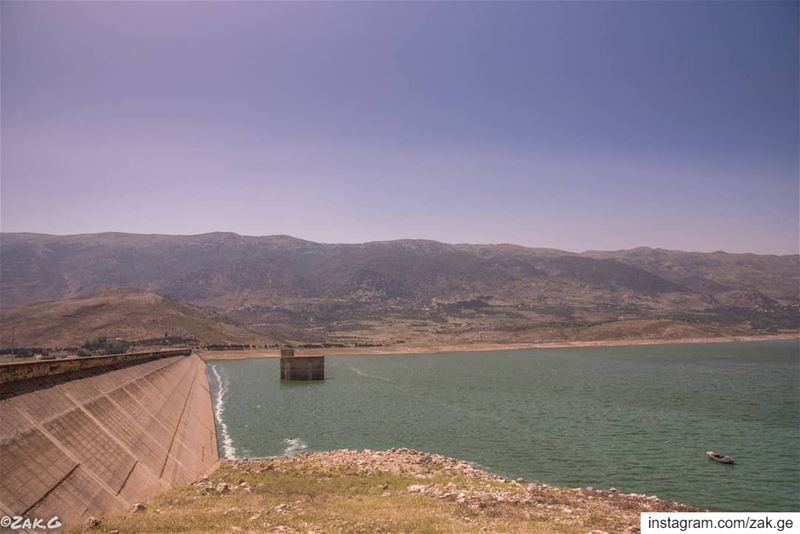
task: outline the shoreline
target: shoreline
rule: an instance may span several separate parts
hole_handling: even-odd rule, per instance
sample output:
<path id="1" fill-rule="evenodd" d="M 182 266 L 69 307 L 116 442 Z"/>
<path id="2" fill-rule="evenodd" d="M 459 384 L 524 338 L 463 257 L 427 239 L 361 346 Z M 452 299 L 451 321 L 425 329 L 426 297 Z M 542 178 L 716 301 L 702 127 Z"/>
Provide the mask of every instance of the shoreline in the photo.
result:
<path id="1" fill-rule="evenodd" d="M 487 352 L 529 349 L 610 347 L 666 345 L 757 342 L 762 341 L 800 340 L 800 332 L 790 334 L 733 336 L 668 339 L 625 339 L 582 341 L 561 341 L 530 343 L 485 343 L 430 345 L 401 345 L 386 347 L 343 347 L 321 348 L 296 348 L 297 353 L 310 356 L 379 355 L 384 356 L 418 354 L 431 354 L 453 352 Z M 195 351 L 196 354 L 204 360 L 252 359 L 261 358 L 279 358 L 279 349 L 250 349 L 244 350 Z"/>

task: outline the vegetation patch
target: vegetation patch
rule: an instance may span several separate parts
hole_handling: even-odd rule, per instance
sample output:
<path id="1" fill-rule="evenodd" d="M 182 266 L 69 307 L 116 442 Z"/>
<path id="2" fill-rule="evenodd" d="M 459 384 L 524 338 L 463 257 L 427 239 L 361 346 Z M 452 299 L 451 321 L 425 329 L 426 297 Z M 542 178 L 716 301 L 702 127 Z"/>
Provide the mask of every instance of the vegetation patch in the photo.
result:
<path id="1" fill-rule="evenodd" d="M 386 451 L 344 450 L 303 454 L 291 457 L 223 461 L 214 473 L 191 484 L 177 488 L 132 511 L 119 513 L 103 519 L 92 528 L 79 528 L 72 532 L 169 533 L 275 533 L 348 532 L 495 532 L 584 533 L 595 530 L 632 533 L 637 531 L 641 511 L 700 511 L 695 508 L 639 494 L 624 494 L 614 489 L 607 490 L 564 488 L 506 480 L 464 461 L 407 449 L 391 449 Z"/>

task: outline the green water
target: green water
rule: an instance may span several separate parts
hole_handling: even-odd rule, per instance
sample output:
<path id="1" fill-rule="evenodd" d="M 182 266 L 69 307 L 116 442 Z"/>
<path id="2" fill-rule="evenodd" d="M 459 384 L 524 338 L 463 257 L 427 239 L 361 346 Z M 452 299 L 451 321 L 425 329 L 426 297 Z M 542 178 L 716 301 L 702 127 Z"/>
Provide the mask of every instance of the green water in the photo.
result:
<path id="1" fill-rule="evenodd" d="M 757 343 L 551 349 L 393 356 L 339 356 L 326 358 L 326 382 L 281 384 L 277 359 L 210 361 L 208 372 L 218 410 L 221 453 L 259 456 L 287 454 L 303 450 L 409 447 L 466 459 L 502 475 L 569 486 L 616 487 L 625 492 L 640 492 L 721 510 L 800 511 L 800 348 L 795 340 Z M 735 466 L 720 465 L 705 458 L 708 449 L 736 457 Z"/>

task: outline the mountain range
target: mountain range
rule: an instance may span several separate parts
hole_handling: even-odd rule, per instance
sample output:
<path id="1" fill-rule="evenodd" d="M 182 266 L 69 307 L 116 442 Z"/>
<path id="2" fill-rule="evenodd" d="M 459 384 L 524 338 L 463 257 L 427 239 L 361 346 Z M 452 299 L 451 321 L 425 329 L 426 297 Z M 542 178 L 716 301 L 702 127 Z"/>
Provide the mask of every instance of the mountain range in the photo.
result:
<path id="1" fill-rule="evenodd" d="M 349 244 L 322 244 L 286 236 L 243 236 L 228 232 L 186 236 L 109 233 L 61 236 L 25 233 L 1 233 L 0 244 L 0 346 L 10 344 L 9 325 L 13 324 L 15 340 L 45 344 L 112 331 L 128 312 L 167 318 L 146 331 L 129 331 L 126 336 L 164 335 L 182 312 L 204 326 L 179 329 L 182 334 L 199 335 L 214 342 L 269 341 L 334 344 L 395 344 L 507 343 L 574 340 L 695 337 L 796 332 L 800 326 L 800 256 L 686 252 L 649 248 L 579 253 L 506 244 L 490 245 L 448 244 L 425 240 L 403 240 Z M 49 335 L 45 317 L 50 317 L 53 331 L 90 296 L 106 303 L 97 317 L 107 316 L 109 321 L 80 321 L 71 327 L 69 336 Z M 38 330 L 26 332 L 27 317 L 38 318 Z M 134 292 L 108 293 L 121 288 L 144 290 L 149 296 Z"/>

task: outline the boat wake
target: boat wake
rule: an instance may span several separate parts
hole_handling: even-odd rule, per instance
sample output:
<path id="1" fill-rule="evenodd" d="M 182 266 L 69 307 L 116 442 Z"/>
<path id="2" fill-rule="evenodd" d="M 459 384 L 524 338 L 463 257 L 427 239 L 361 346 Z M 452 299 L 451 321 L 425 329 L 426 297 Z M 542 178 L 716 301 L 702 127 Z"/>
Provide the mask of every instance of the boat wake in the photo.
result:
<path id="1" fill-rule="evenodd" d="M 358 375 L 367 378 L 369 378 L 389 383 L 394 383 L 390 380 L 379 376 L 369 374 L 362 371 L 356 367 L 350 365 L 349 369 L 353 371 Z"/>
<path id="2" fill-rule="evenodd" d="M 297 454 L 309 448 L 306 442 L 299 438 L 287 438 L 282 441 L 286 446 L 283 453 L 284 456 L 292 456 Z"/>
<path id="3" fill-rule="evenodd" d="M 223 419 L 225 395 L 226 391 L 224 382 L 216 366 L 212 364 L 211 370 L 217 381 L 217 390 L 215 398 L 214 407 L 215 417 L 219 427 L 222 440 L 222 448 L 225 458 L 230 459 L 236 458 L 237 449 L 233 446 L 233 442 L 228 430 L 228 426 Z"/>

